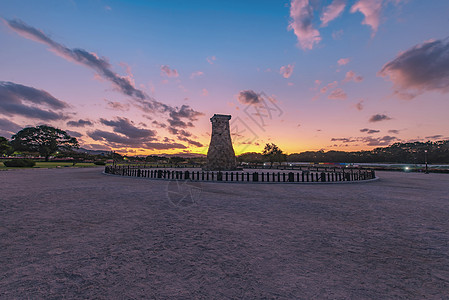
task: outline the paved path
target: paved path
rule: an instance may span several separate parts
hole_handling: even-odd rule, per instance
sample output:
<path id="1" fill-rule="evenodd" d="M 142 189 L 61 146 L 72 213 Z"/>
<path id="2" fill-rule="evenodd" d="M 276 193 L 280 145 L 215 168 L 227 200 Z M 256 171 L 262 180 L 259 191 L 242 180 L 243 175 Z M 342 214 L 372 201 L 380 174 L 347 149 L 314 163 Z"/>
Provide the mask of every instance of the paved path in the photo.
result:
<path id="1" fill-rule="evenodd" d="M 416 299 L 449 299 L 449 175 L 377 172 L 381 179 L 375 182 L 336 185 L 234 184 L 205 183 L 188 186 L 162 181 L 101 175 L 99 168 L 77 169 L 68 168 L 0 171 L 0 299 L 27 298 L 59 299 L 64 298 L 130 299 L 134 298 L 181 299 L 267 298 L 272 299 L 387 299 L 401 298 Z"/>

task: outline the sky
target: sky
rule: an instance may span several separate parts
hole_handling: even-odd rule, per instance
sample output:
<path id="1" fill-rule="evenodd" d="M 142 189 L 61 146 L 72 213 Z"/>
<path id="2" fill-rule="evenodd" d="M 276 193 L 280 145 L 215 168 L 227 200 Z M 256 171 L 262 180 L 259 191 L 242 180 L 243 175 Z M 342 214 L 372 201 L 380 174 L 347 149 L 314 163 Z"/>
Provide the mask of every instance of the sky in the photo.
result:
<path id="1" fill-rule="evenodd" d="M 77 1 L 73 0 L 0 0 L 0 135 L 9 138 L 23 127 L 46 124 L 68 131 L 86 149 L 111 150 L 130 155 L 190 153 L 207 153 L 211 129 L 210 119 L 215 113 L 231 115 L 231 134 L 236 155 L 246 152 L 261 152 L 266 143 L 274 143 L 287 153 L 322 150 L 368 150 L 399 142 L 449 140 L 449 1 L 445 0 L 231 0 L 227 1 L 183 0 L 110 1 L 106 0 Z"/>

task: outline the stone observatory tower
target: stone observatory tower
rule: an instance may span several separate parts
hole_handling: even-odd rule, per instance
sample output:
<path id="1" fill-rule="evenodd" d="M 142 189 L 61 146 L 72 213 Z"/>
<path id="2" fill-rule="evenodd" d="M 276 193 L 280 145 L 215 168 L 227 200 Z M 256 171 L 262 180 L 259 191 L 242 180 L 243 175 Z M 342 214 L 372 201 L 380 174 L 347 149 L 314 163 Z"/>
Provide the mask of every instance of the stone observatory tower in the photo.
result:
<path id="1" fill-rule="evenodd" d="M 212 124 L 212 129 L 211 140 L 208 151 L 207 155 L 207 159 L 206 170 L 234 170 L 236 167 L 236 160 L 234 150 L 232 144 L 230 133 L 230 128 L 229 121 L 232 117 L 229 115 L 214 114 L 214 116 L 210 119 Z"/>

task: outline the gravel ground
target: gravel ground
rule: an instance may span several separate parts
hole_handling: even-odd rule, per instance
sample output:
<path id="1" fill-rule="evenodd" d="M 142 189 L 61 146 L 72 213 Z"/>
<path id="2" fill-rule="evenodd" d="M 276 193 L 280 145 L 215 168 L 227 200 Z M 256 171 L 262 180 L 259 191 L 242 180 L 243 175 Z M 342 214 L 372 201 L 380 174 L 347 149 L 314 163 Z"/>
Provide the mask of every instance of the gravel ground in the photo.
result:
<path id="1" fill-rule="evenodd" d="M 222 299 L 226 298 L 311 299 L 392 299 L 396 298 L 419 299 L 449 299 L 449 174 L 392 173 L 378 172 L 380 180 L 366 183 L 315 185 L 311 184 L 244 184 L 196 183 L 189 186 L 182 183 L 102 175 L 99 168 L 66 168 L 4 171 L 0 172 L 0 299 L 28 298 L 62 299 L 66 298 L 127 299 L 147 298 L 158 299 Z"/>

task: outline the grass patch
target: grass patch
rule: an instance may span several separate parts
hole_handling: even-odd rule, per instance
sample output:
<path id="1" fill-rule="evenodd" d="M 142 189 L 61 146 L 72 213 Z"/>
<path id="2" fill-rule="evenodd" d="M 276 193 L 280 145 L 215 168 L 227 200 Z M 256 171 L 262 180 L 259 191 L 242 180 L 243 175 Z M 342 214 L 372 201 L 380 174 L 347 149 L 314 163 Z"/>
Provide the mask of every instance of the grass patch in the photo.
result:
<path id="1" fill-rule="evenodd" d="M 69 162 L 36 162 L 36 165 L 32 168 L 52 168 L 73 167 L 73 163 Z M 77 163 L 74 167 L 99 167 L 92 163 Z M 7 167 L 2 163 L 4 162 L 0 162 L 0 170 L 3 169 L 3 170 L 10 169 L 25 169 L 22 167 L 23 168 L 11 167 Z"/>

